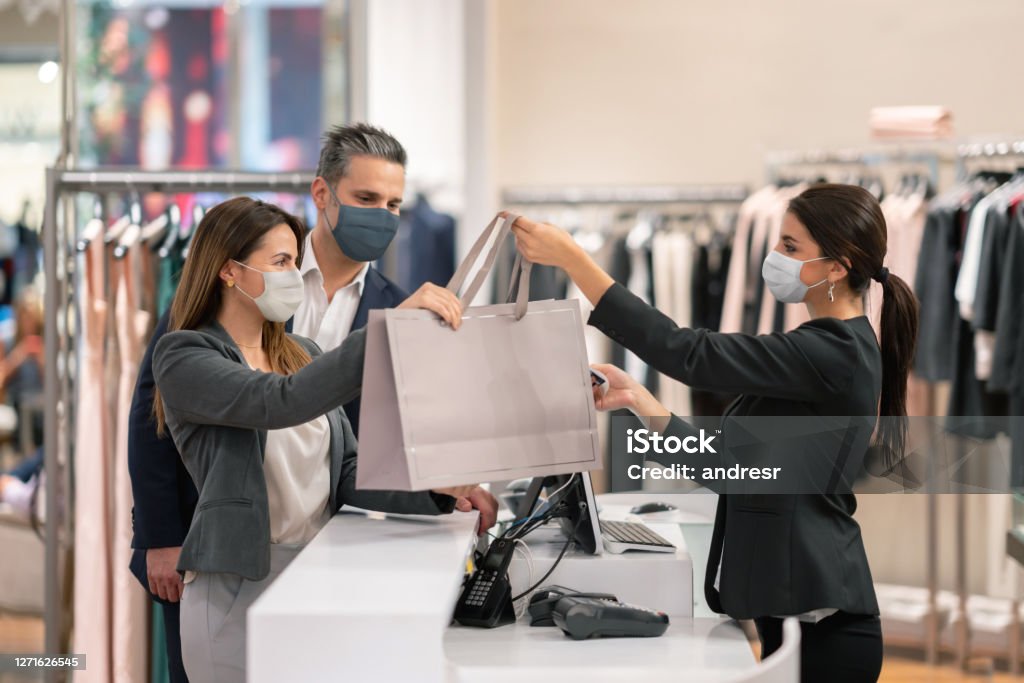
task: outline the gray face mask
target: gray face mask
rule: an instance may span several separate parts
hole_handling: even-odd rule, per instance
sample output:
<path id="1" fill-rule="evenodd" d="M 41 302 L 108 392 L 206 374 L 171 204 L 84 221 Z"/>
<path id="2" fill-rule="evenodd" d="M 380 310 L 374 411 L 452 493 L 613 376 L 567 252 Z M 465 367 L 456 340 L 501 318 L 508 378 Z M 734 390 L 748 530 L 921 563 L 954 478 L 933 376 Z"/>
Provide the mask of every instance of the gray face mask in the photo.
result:
<path id="1" fill-rule="evenodd" d="M 800 277 L 801 270 L 804 263 L 821 260 L 827 260 L 831 257 L 820 257 L 803 261 L 787 256 L 778 251 L 772 250 L 765 259 L 762 268 L 762 276 L 767 286 L 777 300 L 783 303 L 802 303 L 809 289 L 827 282 L 827 278 L 811 285 L 804 284 Z"/>
<path id="2" fill-rule="evenodd" d="M 234 262 L 243 267 L 261 273 L 264 281 L 264 291 L 259 297 L 253 297 L 236 285 L 235 289 L 253 301 L 261 313 L 268 321 L 277 322 L 285 322 L 292 317 L 304 298 L 304 283 L 298 269 L 294 268 L 283 271 L 262 271 L 235 260 Z"/>
<path id="3" fill-rule="evenodd" d="M 355 207 L 342 204 L 331 187 L 327 186 L 339 208 L 335 223 L 332 227 L 325 210 L 325 218 L 335 240 L 342 252 L 352 260 L 360 262 L 372 262 L 381 258 L 394 238 L 399 226 L 399 217 L 386 209 L 376 208 Z"/>

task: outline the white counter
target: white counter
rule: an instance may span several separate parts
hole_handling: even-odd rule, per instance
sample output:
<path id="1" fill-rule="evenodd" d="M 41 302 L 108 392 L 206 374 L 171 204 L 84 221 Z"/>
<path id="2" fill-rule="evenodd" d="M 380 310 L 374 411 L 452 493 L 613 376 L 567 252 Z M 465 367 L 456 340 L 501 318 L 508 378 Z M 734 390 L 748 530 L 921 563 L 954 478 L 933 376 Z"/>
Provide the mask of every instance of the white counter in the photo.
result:
<path id="1" fill-rule="evenodd" d="M 476 512 L 436 517 L 389 517 L 342 513 L 334 518 L 248 611 L 248 681 L 259 683 L 335 681 L 380 681 L 386 683 L 447 683 L 451 681 L 522 681 L 524 675 L 569 674 L 588 683 L 610 680 L 722 681 L 754 666 L 752 651 L 739 629 L 726 620 L 674 617 L 667 633 L 659 638 L 573 641 L 554 628 L 532 628 L 523 622 L 490 630 L 449 626 L 469 553 L 475 543 Z"/>

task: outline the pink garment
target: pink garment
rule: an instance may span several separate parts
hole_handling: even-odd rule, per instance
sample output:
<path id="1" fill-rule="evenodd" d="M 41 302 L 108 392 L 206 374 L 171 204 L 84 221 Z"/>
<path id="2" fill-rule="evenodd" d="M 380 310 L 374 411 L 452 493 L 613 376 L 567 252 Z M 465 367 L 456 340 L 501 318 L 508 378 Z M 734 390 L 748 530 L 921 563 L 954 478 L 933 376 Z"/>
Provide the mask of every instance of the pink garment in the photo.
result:
<path id="1" fill-rule="evenodd" d="M 917 106 L 875 107 L 870 111 L 869 120 L 872 137 L 879 139 L 905 138 L 910 139 L 945 139 L 953 136 L 952 112 L 944 106 Z"/>
<path id="2" fill-rule="evenodd" d="M 747 270 L 750 256 L 747 247 L 755 222 L 761 211 L 761 207 L 773 199 L 776 191 L 775 186 L 766 186 L 753 194 L 744 201 L 740 208 L 726 283 L 720 331 L 730 333 L 742 331 L 743 310 L 747 283 Z"/>
<path id="3" fill-rule="evenodd" d="M 102 238 L 92 241 L 85 254 L 80 299 L 81 327 L 79 331 L 80 361 L 78 370 L 74 454 L 75 509 L 74 610 L 76 618 L 73 636 L 73 652 L 88 653 L 88 669 L 74 672 L 75 683 L 108 683 L 112 682 L 110 528 L 109 503 L 111 499 L 109 476 L 111 460 L 107 444 L 107 406 L 104 379 L 104 350 L 108 309 L 104 296 L 105 251 Z"/>
<path id="4" fill-rule="evenodd" d="M 113 581 L 113 669 L 115 681 L 147 681 L 149 597 L 127 567 L 131 554 L 133 497 L 128 469 L 128 436 L 130 408 L 150 315 L 139 310 L 141 287 L 139 276 L 143 256 L 137 243 L 128 252 L 111 275 L 116 279 L 116 299 L 115 310 L 120 361 L 115 457 L 113 463 L 113 488 L 114 513 L 112 561 Z"/>
<path id="5" fill-rule="evenodd" d="M 928 205 L 923 195 L 900 196 L 892 194 L 880 203 L 887 226 L 887 252 L 884 263 L 891 273 L 901 278 L 913 289 Z M 907 414 L 913 416 L 925 416 L 933 413 L 927 383 L 917 378 L 911 373 L 908 379 Z M 872 280 L 867 297 L 867 313 L 877 336 L 881 339 L 881 312 L 883 301 L 883 287 Z"/>

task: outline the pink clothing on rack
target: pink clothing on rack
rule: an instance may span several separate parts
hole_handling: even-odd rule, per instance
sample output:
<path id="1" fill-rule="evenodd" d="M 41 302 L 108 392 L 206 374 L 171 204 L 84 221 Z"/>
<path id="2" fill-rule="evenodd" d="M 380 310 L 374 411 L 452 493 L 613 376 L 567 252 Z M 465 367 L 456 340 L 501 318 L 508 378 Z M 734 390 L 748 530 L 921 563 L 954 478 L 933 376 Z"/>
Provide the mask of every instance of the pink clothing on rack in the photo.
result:
<path id="1" fill-rule="evenodd" d="M 80 287 L 81 328 L 78 335 L 80 360 L 78 368 L 74 454 L 75 518 L 74 607 L 77 623 L 73 633 L 73 652 L 88 653 L 88 669 L 74 672 L 75 683 L 110 683 L 112 679 L 110 529 L 109 503 L 111 499 L 109 476 L 111 461 L 106 430 L 107 405 L 104 378 L 104 353 L 108 307 L 104 297 L 106 253 L 101 235 L 90 244 L 84 256 L 84 267 Z"/>
<path id="2" fill-rule="evenodd" d="M 116 293 L 115 314 L 120 355 L 120 374 L 118 382 L 117 438 L 113 466 L 113 491 L 114 515 L 112 556 L 113 586 L 113 668 L 115 681 L 143 681 L 147 679 L 149 602 L 148 596 L 131 573 L 127 561 L 131 556 L 133 496 L 128 468 L 128 436 L 130 408 L 150 315 L 139 309 L 141 288 L 140 273 L 142 262 L 141 246 L 133 245 L 114 271 Z"/>

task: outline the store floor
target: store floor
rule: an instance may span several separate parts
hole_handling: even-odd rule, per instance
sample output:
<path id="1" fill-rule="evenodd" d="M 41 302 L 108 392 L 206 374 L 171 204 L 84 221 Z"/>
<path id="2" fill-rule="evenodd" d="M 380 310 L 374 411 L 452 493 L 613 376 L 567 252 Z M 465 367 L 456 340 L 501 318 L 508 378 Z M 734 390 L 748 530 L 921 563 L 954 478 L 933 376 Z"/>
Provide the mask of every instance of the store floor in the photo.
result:
<path id="1" fill-rule="evenodd" d="M 958 671 L 950 664 L 933 668 L 903 653 L 894 654 L 887 651 L 880 683 L 952 683 L 956 682 L 971 683 L 1020 683 L 1024 677 L 1014 677 L 1005 673 L 997 673 L 993 675 L 977 674 L 971 675 Z M 41 649 L 44 638 L 43 624 L 41 619 L 30 617 L 22 617 L 0 614 L 0 652 L 37 652 Z M 0 673 L 0 683 L 23 683 L 42 679 L 37 677 L 18 676 Z"/>

